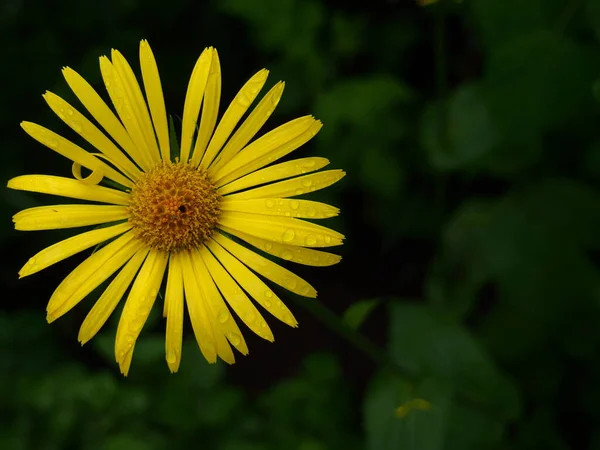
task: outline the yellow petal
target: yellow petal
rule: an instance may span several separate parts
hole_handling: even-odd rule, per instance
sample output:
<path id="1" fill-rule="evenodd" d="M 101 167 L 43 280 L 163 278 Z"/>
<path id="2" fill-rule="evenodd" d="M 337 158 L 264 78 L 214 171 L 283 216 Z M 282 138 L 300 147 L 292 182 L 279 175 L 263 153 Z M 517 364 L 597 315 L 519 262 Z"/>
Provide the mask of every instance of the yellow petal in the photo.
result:
<path id="1" fill-rule="evenodd" d="M 145 139 L 143 130 L 138 121 L 130 89 L 126 85 L 126 81 L 122 80 L 120 75 L 111 61 L 105 56 L 101 56 L 99 61 L 101 72 L 107 92 L 122 123 L 125 127 L 127 133 L 136 148 L 133 152 L 132 156 L 137 164 L 145 171 L 149 171 L 153 166 L 153 159 Z"/>
<path id="2" fill-rule="evenodd" d="M 121 171 L 130 179 L 135 180 L 139 177 L 140 173 L 139 169 L 124 155 L 122 151 L 113 144 L 95 125 L 63 99 L 53 93 L 48 91 L 43 96 L 50 107 L 55 113 L 62 120 L 72 129 L 85 139 L 86 141 L 99 150 Z"/>
<path id="3" fill-rule="evenodd" d="M 141 152 L 131 139 L 123 125 L 97 93 L 80 75 L 69 67 L 63 68 L 63 75 L 71 89 L 80 101 L 94 118 L 104 129 L 125 151 L 138 165 L 143 160 Z"/>
<path id="4" fill-rule="evenodd" d="M 238 212 L 225 211 L 220 214 L 219 221 L 220 225 L 238 230 L 260 238 L 271 240 L 278 243 L 301 246 L 312 247 L 326 247 L 340 245 L 345 236 L 335 231 L 318 225 L 293 218 L 269 216 Z"/>
<path id="5" fill-rule="evenodd" d="M 257 214 L 316 219 L 321 219 L 333 217 L 339 215 L 339 209 L 324 203 L 305 200 L 301 200 L 282 198 L 250 199 L 251 200 L 230 200 L 226 196 L 220 204 L 221 211 L 232 211 L 245 212 Z"/>
<path id="6" fill-rule="evenodd" d="M 128 376 L 128 372 L 129 372 L 132 360 L 133 353 L 135 348 L 135 345 L 133 345 L 130 350 L 126 353 L 121 361 L 119 361 L 119 367 L 121 372 L 124 376 Z"/>
<path id="7" fill-rule="evenodd" d="M 124 186 L 133 187 L 133 182 L 129 179 L 97 158 L 95 156 L 59 135 L 44 127 L 30 122 L 21 122 L 21 127 L 34 139 L 65 157 L 93 171 L 99 170 L 108 178 Z"/>
<path id="8" fill-rule="evenodd" d="M 271 289 L 242 263 L 226 251 L 213 240 L 208 242 L 207 247 L 243 289 L 247 291 L 251 297 L 267 310 L 271 314 L 283 322 L 293 327 L 297 327 L 297 322 L 291 312 Z"/>
<path id="9" fill-rule="evenodd" d="M 197 276 L 206 299 L 209 311 L 212 316 L 215 328 L 219 328 L 221 332 L 234 347 L 244 355 L 248 354 L 248 347 L 242 334 L 234 319 L 231 315 L 204 262 L 198 250 L 195 250 L 192 255 Z M 234 363 L 233 354 L 231 354 L 232 359 L 230 363 Z M 228 362 L 222 355 L 219 351 L 221 358 Z"/>
<path id="10" fill-rule="evenodd" d="M 125 58 L 118 50 L 112 49 L 111 55 L 113 66 L 122 82 L 125 89 L 125 94 L 129 101 L 135 115 L 134 118 L 140 129 L 145 143 L 149 153 L 150 160 L 155 164 L 160 162 L 160 152 L 158 148 L 154 131 L 147 105 L 144 98 L 139 84 L 131 67 Z"/>
<path id="11" fill-rule="evenodd" d="M 231 134 L 236 125 L 259 93 L 266 81 L 269 73 L 267 69 L 262 69 L 253 76 L 239 91 L 225 112 L 215 132 L 203 157 L 200 167 L 204 169 L 208 168 Z"/>
<path id="12" fill-rule="evenodd" d="M 317 294 L 316 290 L 307 282 L 295 274 L 253 251 L 235 242 L 219 233 L 215 233 L 212 238 L 235 257 L 255 272 L 290 291 L 302 296 L 316 298 Z"/>
<path id="13" fill-rule="evenodd" d="M 119 272 L 102 294 L 88 314 L 81 326 L 78 336 L 78 341 L 83 345 L 95 336 L 106 322 L 116 307 L 133 280 L 150 249 L 142 248 L 131 258 Z"/>
<path id="14" fill-rule="evenodd" d="M 217 358 L 217 351 L 215 335 L 211 321 L 206 308 L 206 304 L 201 292 L 197 278 L 192 265 L 192 261 L 189 252 L 180 252 L 185 295 L 186 302 L 193 330 L 200 349 L 206 360 L 210 363 L 215 363 Z"/>
<path id="15" fill-rule="evenodd" d="M 213 48 L 209 47 L 204 50 L 198 59 L 192 73 L 189 83 L 185 99 L 182 123 L 182 130 L 180 146 L 180 161 L 186 163 L 188 160 L 190 153 L 192 141 L 197 124 L 198 116 L 200 109 L 211 68 L 211 63 L 214 52 Z"/>
<path id="16" fill-rule="evenodd" d="M 7 187 L 12 189 L 28 191 L 92 201 L 122 205 L 129 205 L 130 201 L 130 195 L 124 192 L 117 190 L 95 185 L 90 186 L 80 181 L 68 178 L 48 175 L 22 175 L 9 180 Z"/>
<path id="17" fill-rule="evenodd" d="M 214 171 L 216 171 L 231 160 L 255 135 L 269 118 L 275 109 L 282 95 L 285 83 L 280 81 L 267 93 L 248 117 L 231 138 L 216 159 L 212 166 Z"/>
<path id="18" fill-rule="evenodd" d="M 270 166 L 254 172 L 236 180 L 218 189 L 219 194 L 224 195 L 251 187 L 271 182 L 304 174 L 318 170 L 329 164 L 329 160 L 325 158 L 315 157 L 310 157 L 285 162 Z"/>
<path id="19" fill-rule="evenodd" d="M 123 206 L 89 205 L 53 205 L 30 208 L 22 211 L 13 216 L 13 221 L 17 230 L 36 230 L 59 229 L 101 224 L 126 219 L 129 215 L 127 207 Z"/>
<path id="20" fill-rule="evenodd" d="M 122 312 L 117 329 L 115 344 L 115 357 L 120 366 L 122 373 L 127 374 L 129 364 L 127 360 L 128 354 L 132 352 L 135 343 L 146 321 L 154 303 L 163 278 L 168 258 L 168 253 L 155 250 L 150 250 L 134 282 Z"/>
<path id="21" fill-rule="evenodd" d="M 226 232 L 240 238 L 259 249 L 267 253 L 285 260 L 294 262 L 300 264 L 312 266 L 330 266 L 336 264 L 341 260 L 341 256 L 334 254 L 297 246 L 278 243 L 268 240 L 256 237 L 243 232 L 226 227 L 220 227 Z"/>
<path id="22" fill-rule="evenodd" d="M 217 350 L 217 354 L 221 359 L 229 364 L 233 364 L 235 360 L 231 347 L 225 336 L 223 328 L 217 318 L 218 312 L 212 309 L 218 307 L 216 299 L 211 297 L 215 293 L 206 285 L 207 281 L 204 276 L 205 271 L 201 271 L 199 265 L 203 263 L 196 250 L 190 251 L 190 255 L 195 276 L 199 286 L 200 290 L 213 331 Z"/>
<path id="23" fill-rule="evenodd" d="M 166 331 L 165 353 L 167 363 L 171 373 L 177 372 L 180 366 L 182 345 L 183 329 L 184 301 L 184 291 L 182 270 L 180 257 L 178 253 L 170 254 L 167 283 L 165 295 L 165 307 L 167 320 Z"/>
<path id="24" fill-rule="evenodd" d="M 214 257 L 206 247 L 202 247 L 199 251 L 202 258 L 213 280 L 216 284 L 228 303 L 234 311 L 251 330 L 259 336 L 271 342 L 274 340 L 272 332 L 261 314 L 231 276 Z"/>
<path id="25" fill-rule="evenodd" d="M 306 116 L 291 121 L 266 134 L 247 146 L 219 170 L 214 172 L 209 171 L 218 187 L 263 167 L 285 156 L 305 143 L 318 133 L 323 124 L 311 116 Z"/>
<path id="26" fill-rule="evenodd" d="M 99 229 L 86 232 L 69 238 L 52 245 L 39 252 L 28 260 L 19 272 L 19 277 L 22 278 L 38 272 L 77 253 L 106 241 L 127 231 L 132 227 L 129 223 L 124 223 L 113 226 Z"/>
<path id="27" fill-rule="evenodd" d="M 162 160 L 166 161 L 170 161 L 170 146 L 166 110 L 162 87 L 156 60 L 150 46 L 146 40 L 141 40 L 140 45 L 139 52 L 142 77 L 146 96 L 150 110 L 155 131 L 158 138 Z"/>
<path id="28" fill-rule="evenodd" d="M 213 53 L 209 75 L 204 96 L 199 130 L 197 136 L 191 161 L 192 165 L 197 166 L 201 161 L 209 141 L 213 134 L 219 110 L 221 91 L 221 73 L 220 62 L 217 50 L 213 48 Z"/>
<path id="29" fill-rule="evenodd" d="M 47 306 L 47 319 L 49 323 L 64 315 L 97 287 L 125 264 L 142 245 L 139 241 L 135 240 L 132 232 L 127 232 L 89 257 L 67 276 L 55 290 Z"/>

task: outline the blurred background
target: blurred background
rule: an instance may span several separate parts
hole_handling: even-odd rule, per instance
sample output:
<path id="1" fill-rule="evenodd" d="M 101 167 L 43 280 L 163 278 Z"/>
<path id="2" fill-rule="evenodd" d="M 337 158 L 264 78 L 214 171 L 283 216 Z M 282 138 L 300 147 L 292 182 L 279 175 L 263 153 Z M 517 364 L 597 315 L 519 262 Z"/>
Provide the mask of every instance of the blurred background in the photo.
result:
<path id="1" fill-rule="evenodd" d="M 276 339 L 273 345 L 245 332 L 251 352 L 232 366 L 206 364 L 187 325 L 181 372 L 171 376 L 164 360 L 165 323 L 157 308 L 139 338 L 129 378 L 120 376 L 113 355 L 116 316 L 90 344 L 80 348 L 76 334 L 97 293 L 51 326 L 45 323 L 45 304 L 60 281 L 88 252 L 71 258 L 32 277 L 17 281 L 17 270 L 37 251 L 72 234 L 72 230 L 26 233 L 12 230 L 11 216 L 22 208 L 51 203 L 52 198 L 3 189 L 0 215 L 2 306 L 0 321 L 0 450 L 43 449 L 137 450 L 201 448 L 213 450 L 373 450 L 600 449 L 600 0 L 440 0 L 436 1 L 256 0 L 125 0 L 105 2 L 2 0 L 0 7 L 2 59 L 0 102 L 1 179 L 29 173 L 70 175 L 71 163 L 24 135 L 18 122 L 29 119 L 74 138 L 40 98 L 47 88 L 78 105 L 59 72 L 64 65 L 74 68 L 103 93 L 97 58 L 117 47 L 137 69 L 139 39 L 148 38 L 158 61 L 169 112 L 180 122 L 186 88 L 194 63 L 204 47 L 211 45 L 219 50 L 223 76 L 223 108 L 252 74 L 263 67 L 271 69 L 268 87 L 281 79 L 287 81 L 283 99 L 265 130 L 307 113 L 325 122 L 321 133 L 293 156 L 322 155 L 349 173 L 341 183 L 312 197 L 341 207 L 342 215 L 325 224 L 346 234 L 342 263 L 331 268 L 290 267 L 318 288 L 318 302 L 282 294 L 301 324 L 297 331 L 270 320 Z"/>

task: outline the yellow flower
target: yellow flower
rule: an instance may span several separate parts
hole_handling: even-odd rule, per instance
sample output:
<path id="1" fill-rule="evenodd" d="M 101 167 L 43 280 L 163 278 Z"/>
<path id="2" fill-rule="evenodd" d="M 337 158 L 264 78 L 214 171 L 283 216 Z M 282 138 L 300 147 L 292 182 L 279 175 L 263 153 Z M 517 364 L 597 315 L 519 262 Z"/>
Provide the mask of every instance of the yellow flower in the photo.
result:
<path id="1" fill-rule="evenodd" d="M 321 129 L 322 123 L 309 115 L 290 121 L 249 143 L 273 112 L 282 96 L 284 82 L 276 83 L 241 124 L 237 126 L 267 80 L 268 70 L 260 70 L 241 88 L 217 124 L 221 85 L 221 69 L 216 49 L 206 48 L 193 69 L 185 100 L 179 149 L 172 148 L 163 94 L 156 61 L 146 40 L 140 43 L 139 55 L 145 97 L 128 62 L 118 50 L 100 58 L 101 74 L 117 116 L 86 81 L 71 68 L 63 68 L 63 75 L 74 94 L 107 134 L 61 98 L 49 91 L 43 96 L 53 112 L 100 153 L 91 153 L 40 125 L 23 121 L 22 128 L 34 139 L 72 161 L 74 179 L 48 175 L 24 175 L 9 180 L 9 188 L 73 198 L 104 204 L 66 204 L 29 208 L 13 216 L 16 230 L 38 230 L 103 225 L 52 245 L 31 257 L 18 274 L 23 278 L 77 253 L 105 243 L 66 277 L 55 290 L 47 306 L 47 322 L 52 322 L 70 310 L 93 290 L 116 273 L 83 322 L 78 339 L 83 344 L 90 340 L 101 328 L 131 285 L 116 333 L 115 356 L 123 375 L 128 373 L 136 341 L 153 306 L 166 273 L 163 315 L 166 319 L 166 362 L 173 373 L 180 367 L 185 302 L 196 339 L 205 358 L 213 364 L 218 357 L 230 364 L 235 362 L 231 345 L 244 355 L 249 351 L 230 309 L 256 334 L 269 341 L 274 340 L 271 330 L 250 297 L 282 322 L 296 328 L 297 322 L 288 308 L 256 273 L 294 293 L 316 298 L 316 290 L 300 277 L 238 242 L 242 241 L 280 259 L 313 266 L 327 266 L 339 262 L 340 256 L 310 248 L 341 245 L 344 236 L 332 230 L 300 219 L 325 219 L 340 213 L 335 206 L 293 198 L 329 186 L 345 176 L 342 170 L 317 171 L 330 163 L 326 158 L 310 157 L 270 165 L 310 140 Z M 86 179 L 81 176 L 82 166 L 92 172 Z M 113 188 L 98 185 L 105 179 Z"/>

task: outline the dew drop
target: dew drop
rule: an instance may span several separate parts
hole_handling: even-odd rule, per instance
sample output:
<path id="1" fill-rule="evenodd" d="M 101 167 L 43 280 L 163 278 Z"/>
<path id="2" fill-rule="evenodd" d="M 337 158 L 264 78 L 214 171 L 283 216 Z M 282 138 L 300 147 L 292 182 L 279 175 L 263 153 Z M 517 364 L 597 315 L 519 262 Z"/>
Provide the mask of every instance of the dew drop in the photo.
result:
<path id="1" fill-rule="evenodd" d="M 67 114 L 70 116 L 72 116 L 74 113 L 75 112 L 71 109 L 67 109 Z"/>
<path id="2" fill-rule="evenodd" d="M 282 236 L 282 240 L 285 242 L 289 242 L 293 240 L 295 237 L 295 231 L 291 229 L 289 229 L 285 231 Z"/>
<path id="3" fill-rule="evenodd" d="M 331 237 L 327 236 L 325 236 L 324 239 L 325 243 L 329 244 L 331 241 Z"/>
<path id="4" fill-rule="evenodd" d="M 78 133 L 82 131 L 83 127 L 82 127 L 81 123 L 74 121 L 71 123 L 71 127 L 72 127 L 74 131 L 78 132 Z"/>
<path id="5" fill-rule="evenodd" d="M 264 293 L 264 296 L 267 298 L 272 298 L 273 296 L 273 295 L 272 291 L 268 290 L 267 289 Z"/>
<path id="6" fill-rule="evenodd" d="M 306 187 L 310 187 L 312 184 L 312 180 L 310 179 L 306 179 L 302 181 L 302 185 Z"/>
<path id="7" fill-rule="evenodd" d="M 177 361 L 177 353 L 176 351 L 172 349 L 168 349 L 166 355 L 166 361 L 171 364 L 175 364 Z"/>
<path id="8" fill-rule="evenodd" d="M 305 241 L 306 245 L 311 246 L 315 245 L 317 242 L 317 238 L 313 235 L 308 235 L 305 239 Z"/>
<path id="9" fill-rule="evenodd" d="M 291 200 L 293 201 L 290 201 L 290 208 L 294 210 L 296 210 L 298 209 L 300 204 L 299 201 L 295 200 Z"/>
<path id="10" fill-rule="evenodd" d="M 315 160 L 311 159 L 307 160 L 301 165 L 306 168 L 311 168 L 315 166 L 316 164 Z"/>
<path id="11" fill-rule="evenodd" d="M 278 300 L 277 303 L 276 302 L 278 308 L 284 310 L 285 308 L 285 306 L 281 300 Z"/>
<path id="12" fill-rule="evenodd" d="M 271 208 L 275 206 L 275 201 L 273 199 L 269 199 L 265 201 L 265 204 L 267 208 Z"/>
<path id="13" fill-rule="evenodd" d="M 264 307 L 266 308 L 270 308 L 272 305 L 271 301 L 267 299 L 264 299 L 263 304 Z"/>
<path id="14" fill-rule="evenodd" d="M 223 324 L 228 320 L 230 315 L 228 311 L 225 309 L 221 309 L 218 313 L 217 318 L 220 323 Z"/>
<path id="15" fill-rule="evenodd" d="M 287 283 L 287 289 L 291 291 L 293 291 L 296 289 L 297 285 L 297 280 L 291 277 Z"/>
<path id="16" fill-rule="evenodd" d="M 298 195 L 302 195 L 304 192 L 304 190 L 302 189 L 296 189 L 295 194 Z"/>
<path id="17" fill-rule="evenodd" d="M 264 244 L 264 248 L 266 251 L 270 251 L 271 250 L 273 246 L 272 243 L 268 242 Z"/>
<path id="18" fill-rule="evenodd" d="M 260 324 L 260 327 L 263 328 L 267 328 L 267 324 L 263 319 Z"/>
<path id="19" fill-rule="evenodd" d="M 254 321 L 256 316 L 253 310 L 248 310 L 245 315 L 245 320 L 250 323 Z"/>
<path id="20" fill-rule="evenodd" d="M 316 209 L 311 207 L 307 211 L 307 216 L 310 217 L 315 217 L 317 213 Z"/>
<path id="21" fill-rule="evenodd" d="M 280 257 L 285 260 L 290 260 L 293 258 L 293 254 L 289 249 L 288 251 L 287 249 L 282 251 Z"/>
<path id="22" fill-rule="evenodd" d="M 58 142 L 57 140 L 50 138 L 48 138 L 46 142 L 49 147 L 53 148 L 57 148 L 59 143 Z"/>
<path id="23" fill-rule="evenodd" d="M 232 332 L 228 332 L 226 335 L 227 339 L 235 346 L 239 345 L 241 341 L 241 336 L 236 333 Z"/>

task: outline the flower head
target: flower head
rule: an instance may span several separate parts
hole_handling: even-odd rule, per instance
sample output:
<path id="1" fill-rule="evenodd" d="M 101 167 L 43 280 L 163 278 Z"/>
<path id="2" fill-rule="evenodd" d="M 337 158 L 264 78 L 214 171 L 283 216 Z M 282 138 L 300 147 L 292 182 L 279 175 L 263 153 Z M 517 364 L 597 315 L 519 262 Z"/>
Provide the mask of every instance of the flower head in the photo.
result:
<path id="1" fill-rule="evenodd" d="M 325 219 L 339 214 L 338 209 L 323 203 L 293 198 L 332 185 L 345 175 L 341 170 L 318 171 L 330 162 L 324 158 L 310 157 L 273 164 L 311 139 L 323 124 L 311 116 L 297 118 L 251 141 L 272 114 L 282 95 L 284 83 L 276 83 L 242 122 L 243 117 L 267 81 L 268 70 L 260 70 L 241 89 L 218 120 L 221 84 L 220 63 L 216 49 L 208 48 L 201 54 L 191 74 L 184 106 L 179 149 L 172 146 L 159 72 L 149 44 L 142 40 L 139 53 L 144 92 L 126 59 L 116 50 L 100 59 L 100 70 L 115 113 L 80 75 L 68 67 L 63 69 L 64 78 L 85 109 L 104 131 L 56 94 L 48 92 L 43 97 L 57 116 L 98 151 L 93 154 L 40 125 L 24 121 L 21 126 L 30 136 L 73 162 L 73 179 L 49 175 L 24 175 L 9 180 L 9 188 L 79 199 L 90 203 L 52 205 L 26 209 L 12 217 L 17 230 L 36 230 L 99 226 L 50 246 L 29 259 L 19 273 L 20 277 L 28 276 L 84 250 L 102 245 L 60 283 L 47 304 L 47 318 L 50 323 L 69 311 L 104 281 L 112 279 L 85 319 L 78 335 L 83 345 L 99 331 L 129 289 L 116 334 L 114 354 L 123 374 L 128 374 L 136 341 L 166 279 L 163 314 L 166 319 L 166 361 L 172 373 L 178 370 L 181 358 L 184 312 L 186 308 L 201 351 L 210 363 L 220 358 L 230 364 L 235 361 L 231 345 L 244 355 L 249 351 L 233 314 L 260 337 L 273 342 L 273 334 L 255 303 L 284 323 L 296 328 L 296 319 L 274 292 L 258 275 L 301 296 L 316 297 L 316 291 L 310 284 L 255 250 L 304 265 L 326 266 L 338 263 L 340 256 L 311 248 L 341 245 L 343 235 L 303 219 Z M 81 167 L 92 172 L 82 178 Z"/>

